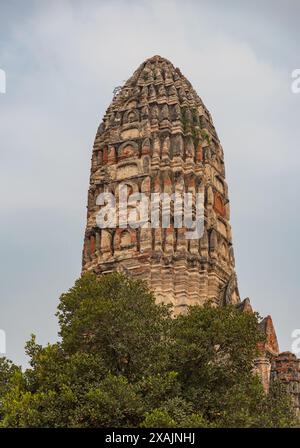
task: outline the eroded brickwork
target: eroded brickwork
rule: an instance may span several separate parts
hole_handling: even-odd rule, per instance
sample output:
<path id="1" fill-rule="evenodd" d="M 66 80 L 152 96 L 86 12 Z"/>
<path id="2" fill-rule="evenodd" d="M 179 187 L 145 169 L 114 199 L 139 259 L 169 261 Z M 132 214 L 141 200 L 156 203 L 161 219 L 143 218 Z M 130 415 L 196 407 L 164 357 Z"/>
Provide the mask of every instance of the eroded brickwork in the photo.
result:
<path id="1" fill-rule="evenodd" d="M 228 190 L 225 178 L 223 151 L 212 121 L 210 114 L 188 80 L 169 61 L 156 55 L 143 63 L 115 96 L 105 115 L 96 135 L 93 151 L 88 204 L 87 222 L 83 255 L 83 271 L 91 270 L 97 273 L 107 273 L 113 270 L 123 270 L 131 276 L 145 278 L 159 301 L 173 302 L 176 314 L 188 305 L 201 304 L 210 299 L 216 304 L 240 302 L 236 281 L 229 214 Z M 205 193 L 205 224 L 202 239 L 186 240 L 186 228 L 174 228 L 174 215 L 172 215 L 169 229 L 133 228 L 100 229 L 96 224 L 96 215 L 99 210 L 96 200 L 99 193 L 107 191 L 117 194 L 118 186 L 121 182 L 126 184 L 130 193 L 141 192 L 149 196 L 155 192 L 172 194 L 178 192 Z"/>
<path id="2" fill-rule="evenodd" d="M 294 404 L 299 412 L 300 406 L 300 359 L 297 358 L 296 355 L 290 352 L 281 352 L 278 356 L 273 358 L 271 368 L 271 379 L 279 379 L 284 382 L 287 386 L 287 388 L 292 397 Z"/>
<path id="3" fill-rule="evenodd" d="M 287 387 L 287 389 L 292 398 L 293 403 L 298 413 L 300 409 L 300 359 L 297 358 L 296 355 L 290 352 L 285 352 L 279 353 L 279 348 L 276 333 L 273 324 L 271 316 L 268 316 L 263 319 L 260 325 L 261 329 L 266 336 L 265 343 L 259 347 L 261 355 L 256 361 L 255 366 L 255 370 L 261 378 L 265 391 L 268 392 L 271 382 L 278 379 L 282 381 Z"/>

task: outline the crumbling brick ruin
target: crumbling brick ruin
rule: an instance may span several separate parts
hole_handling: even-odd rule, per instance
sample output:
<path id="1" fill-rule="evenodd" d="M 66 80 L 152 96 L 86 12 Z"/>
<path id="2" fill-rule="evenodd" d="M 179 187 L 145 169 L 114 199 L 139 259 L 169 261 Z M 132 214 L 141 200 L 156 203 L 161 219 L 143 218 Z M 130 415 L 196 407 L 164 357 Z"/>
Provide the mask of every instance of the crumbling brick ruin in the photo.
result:
<path id="1" fill-rule="evenodd" d="M 97 131 L 92 154 L 90 186 L 88 195 L 87 220 L 83 253 L 83 270 L 103 274 L 116 270 L 123 271 L 136 278 L 144 278 L 156 295 L 157 301 L 171 302 L 174 306 L 174 314 L 184 312 L 186 306 L 211 301 L 216 305 L 234 304 L 244 311 L 251 310 L 250 299 L 240 300 L 235 271 L 235 265 L 231 234 L 228 190 L 226 182 L 223 151 L 209 112 L 187 79 L 167 60 L 157 55 L 143 62 L 140 66 L 122 87 L 115 89 L 115 95 Z M 199 239 L 186 239 L 186 227 L 175 228 L 174 223 L 175 212 L 172 208 L 169 228 L 133 227 L 99 228 L 95 219 L 100 208 L 96 201 L 100 193 L 111 192 L 117 196 L 119 184 L 126 185 L 129 193 L 143 193 L 150 197 L 151 193 L 204 193 L 204 233 Z M 261 324 L 267 338 L 266 344 L 261 348 L 261 357 L 257 360 L 256 367 L 267 391 L 271 379 L 279 377 L 287 383 L 296 404 L 299 408 L 300 386 L 299 361 L 290 353 L 280 353 L 271 317 L 267 316 Z"/>

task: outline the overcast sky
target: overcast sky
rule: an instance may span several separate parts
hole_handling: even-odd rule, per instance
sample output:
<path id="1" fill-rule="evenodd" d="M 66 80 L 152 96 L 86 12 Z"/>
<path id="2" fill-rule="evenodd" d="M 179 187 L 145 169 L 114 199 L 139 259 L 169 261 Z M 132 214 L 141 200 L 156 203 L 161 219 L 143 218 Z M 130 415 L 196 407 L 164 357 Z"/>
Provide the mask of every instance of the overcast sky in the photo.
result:
<path id="1" fill-rule="evenodd" d="M 299 231 L 300 217 L 298 193 L 300 189 L 300 96 L 291 92 L 291 72 L 300 66 L 299 50 L 300 32 L 300 2 L 296 0 L 225 1 L 125 1 L 42 0 L 36 1 L 0 0 L 0 68 L 6 71 L 8 92 L 0 95 L 0 183 L 1 198 L 0 221 L 1 272 L 0 287 L 0 328 L 7 333 L 7 357 L 25 365 L 24 344 L 34 332 L 41 344 L 57 340 L 57 322 L 55 314 L 60 294 L 68 289 L 80 274 L 91 153 L 94 137 L 102 116 L 111 101 L 113 88 L 123 83 L 146 58 L 158 54 L 172 61 L 191 82 L 212 114 L 225 154 L 226 171 L 231 203 L 231 220 L 241 297 L 250 297 L 253 307 L 263 315 L 271 314 L 276 327 L 281 350 L 291 350 L 291 331 L 300 327 Z"/>

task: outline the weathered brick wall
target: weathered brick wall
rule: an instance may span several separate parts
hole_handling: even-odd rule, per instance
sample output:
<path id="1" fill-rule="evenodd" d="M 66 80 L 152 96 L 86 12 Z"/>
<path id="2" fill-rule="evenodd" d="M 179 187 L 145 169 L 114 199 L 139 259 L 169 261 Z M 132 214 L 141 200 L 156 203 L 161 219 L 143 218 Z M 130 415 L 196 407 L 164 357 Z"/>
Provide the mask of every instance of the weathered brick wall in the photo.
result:
<path id="1" fill-rule="evenodd" d="M 228 192 L 225 176 L 223 151 L 209 113 L 187 79 L 168 61 L 157 55 L 143 63 L 122 87 L 111 103 L 98 130 L 93 148 L 86 228 L 83 255 L 83 271 L 91 270 L 97 273 L 106 273 L 116 269 L 147 280 L 158 301 L 167 301 L 173 303 L 176 313 L 183 311 L 187 305 L 201 304 L 210 299 L 217 304 L 239 301 L 234 265 L 234 258 L 229 220 L 229 207 Z M 174 228 L 174 213 L 171 214 L 171 222 L 168 229 L 156 228 L 99 229 L 96 224 L 96 215 L 99 210 L 96 201 L 98 194 L 105 191 L 116 192 L 120 183 L 126 184 L 131 192 L 141 192 L 150 197 L 151 193 L 203 193 L 205 198 L 205 225 L 203 237 L 195 240 L 186 239 L 186 228 Z"/>
<path id="2" fill-rule="evenodd" d="M 292 397 L 294 404 L 298 411 L 300 410 L 300 359 L 297 358 L 296 355 L 290 352 L 281 352 L 278 356 L 273 358 L 271 366 L 271 379 L 279 379 L 284 382 L 287 386 L 287 388 Z"/>

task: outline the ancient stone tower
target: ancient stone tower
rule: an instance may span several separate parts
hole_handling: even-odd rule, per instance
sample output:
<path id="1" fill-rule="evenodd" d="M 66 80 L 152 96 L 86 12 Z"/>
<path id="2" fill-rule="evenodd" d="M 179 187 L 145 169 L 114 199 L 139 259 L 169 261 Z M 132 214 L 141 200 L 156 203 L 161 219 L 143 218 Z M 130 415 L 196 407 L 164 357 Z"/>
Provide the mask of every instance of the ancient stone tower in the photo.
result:
<path id="1" fill-rule="evenodd" d="M 135 277 L 145 278 L 159 301 L 168 301 L 174 303 L 175 313 L 182 311 L 187 305 L 200 304 L 210 299 L 216 304 L 240 302 L 236 280 L 229 214 L 228 188 L 225 179 L 223 151 L 210 114 L 188 80 L 167 60 L 159 56 L 154 56 L 143 63 L 122 87 L 118 89 L 98 129 L 93 148 L 86 229 L 83 254 L 83 271 L 91 270 L 97 273 L 108 273 L 114 270 L 121 270 Z M 141 192 L 149 196 L 154 192 L 167 193 L 202 192 L 204 196 L 205 220 L 203 236 L 198 239 L 186 240 L 186 228 L 175 228 L 172 215 L 169 228 L 113 228 L 102 229 L 97 226 L 96 217 L 98 211 L 97 198 L 101 192 L 111 192 L 117 195 L 119 183 L 126 184 L 130 193 Z"/>

